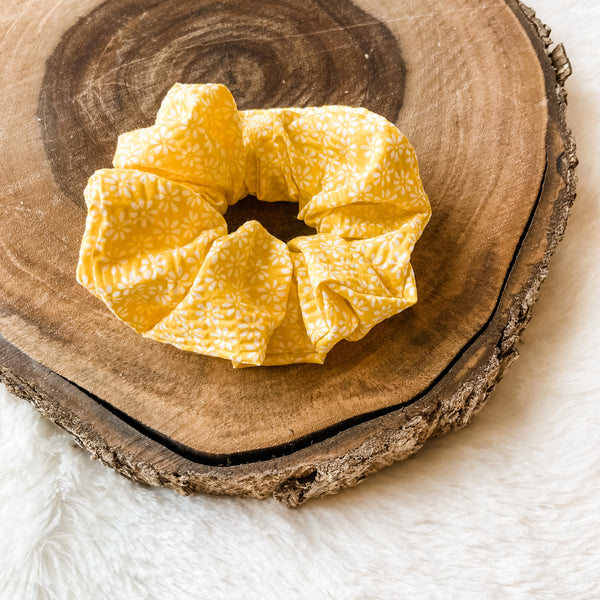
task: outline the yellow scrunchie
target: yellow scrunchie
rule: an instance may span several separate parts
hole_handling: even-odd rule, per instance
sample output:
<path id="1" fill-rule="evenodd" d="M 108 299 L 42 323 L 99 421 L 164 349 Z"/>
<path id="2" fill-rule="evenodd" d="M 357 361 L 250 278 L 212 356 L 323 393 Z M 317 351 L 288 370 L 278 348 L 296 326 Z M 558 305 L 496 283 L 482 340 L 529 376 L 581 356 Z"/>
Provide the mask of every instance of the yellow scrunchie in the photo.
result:
<path id="1" fill-rule="evenodd" d="M 417 298 L 410 254 L 430 217 L 430 205 L 421 183 L 414 149 L 393 124 L 366 109 L 337 106 L 238 111 L 230 91 L 222 85 L 174 85 L 163 100 L 154 126 L 120 135 L 113 168 L 95 172 L 84 191 L 88 212 L 77 273 L 78 281 L 107 304 L 113 313 L 145 336 L 194 352 L 231 359 L 235 366 L 322 362 L 328 352 L 340 339 L 359 340 L 376 324 L 415 303 Z M 229 235 L 222 213 L 249 193 L 264 201 L 290 200 L 299 204 L 298 217 L 317 230 L 317 235 L 296 237 L 286 245 L 267 232 L 257 221 L 249 221 Z"/>

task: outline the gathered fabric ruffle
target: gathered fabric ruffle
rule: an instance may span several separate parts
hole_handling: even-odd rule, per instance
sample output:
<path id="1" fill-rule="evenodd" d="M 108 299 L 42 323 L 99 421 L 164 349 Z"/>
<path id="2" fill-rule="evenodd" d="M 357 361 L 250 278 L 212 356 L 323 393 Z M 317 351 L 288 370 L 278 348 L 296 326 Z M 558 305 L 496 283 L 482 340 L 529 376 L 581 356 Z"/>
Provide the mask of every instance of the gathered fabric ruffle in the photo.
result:
<path id="1" fill-rule="evenodd" d="M 420 179 L 415 152 L 405 136 L 386 119 L 363 108 L 332 106 L 238 111 L 230 91 L 221 84 L 174 85 L 163 100 L 154 125 L 120 135 L 112 169 L 99 170 L 90 178 L 84 194 L 88 212 L 76 278 L 118 317 L 144 336 L 193 352 L 230 359 L 235 366 L 276 365 L 305 362 L 320 363 L 339 340 L 358 341 L 374 326 L 418 301 L 410 255 L 432 212 Z M 298 217 L 317 230 L 315 235 L 298 237 L 284 244 L 253 219 L 229 234 L 223 215 L 228 207 L 250 194 L 265 202 L 286 200 L 299 203 Z"/>

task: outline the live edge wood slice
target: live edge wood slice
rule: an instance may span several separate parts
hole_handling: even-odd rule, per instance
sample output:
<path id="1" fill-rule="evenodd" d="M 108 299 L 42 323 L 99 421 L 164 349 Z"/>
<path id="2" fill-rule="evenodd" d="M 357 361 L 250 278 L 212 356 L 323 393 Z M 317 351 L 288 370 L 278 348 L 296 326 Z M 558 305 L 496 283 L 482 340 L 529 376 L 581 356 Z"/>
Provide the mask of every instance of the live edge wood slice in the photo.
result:
<path id="1" fill-rule="evenodd" d="M 0 114 L 0 378 L 13 393 L 30 401 L 99 459 L 132 479 L 181 491 L 276 498 L 289 506 L 359 483 L 365 476 L 415 452 L 430 437 L 468 424 L 517 353 L 516 344 L 547 271 L 549 258 L 562 235 L 575 191 L 575 145 L 566 123 L 564 82 L 571 70 L 562 45 L 552 47 L 548 30 L 530 9 L 513 0 L 177 0 L 5 0 L 0 9 L 2 110 Z M 233 369 L 228 361 L 191 354 L 138 336 L 75 282 L 75 267 L 86 214 L 81 191 L 93 170 L 110 165 L 118 133 L 150 124 L 167 89 L 176 82 L 222 82 L 231 89 L 241 108 L 338 104 L 365 106 L 395 122 L 415 146 L 434 215 L 413 255 L 419 295 L 418 305 L 379 325 L 361 342 L 338 344 L 323 364 Z M 250 217 L 260 220 L 272 233 L 286 240 L 304 230 L 292 203 L 265 204 L 248 198 L 226 213 L 231 230 Z"/>

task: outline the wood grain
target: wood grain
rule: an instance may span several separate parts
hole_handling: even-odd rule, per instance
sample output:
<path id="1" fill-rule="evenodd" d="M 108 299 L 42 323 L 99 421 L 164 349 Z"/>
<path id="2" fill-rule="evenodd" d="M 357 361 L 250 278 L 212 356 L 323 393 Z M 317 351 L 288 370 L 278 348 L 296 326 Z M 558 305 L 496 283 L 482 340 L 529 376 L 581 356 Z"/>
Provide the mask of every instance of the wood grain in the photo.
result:
<path id="1" fill-rule="evenodd" d="M 188 491 L 276 496 L 291 505 L 360 481 L 363 476 L 415 451 L 428 437 L 467 423 L 516 354 L 515 345 L 546 272 L 549 256 L 561 236 L 574 192 L 574 147 L 564 121 L 564 96 L 548 53 L 548 32 L 527 9 L 510 0 L 433 2 L 370 0 L 355 2 L 151 2 L 87 0 L 81 3 L 10 2 L 0 9 L 4 57 L 0 77 L 9 99 L 0 120 L 0 190 L 1 198 L 0 319 L 2 379 L 75 435 L 95 454 L 131 477 Z M 420 300 L 415 307 L 379 325 L 362 342 L 338 344 L 324 364 L 233 370 L 227 361 L 190 354 L 138 337 L 74 282 L 74 273 L 85 216 L 80 192 L 93 169 L 109 165 L 118 132 L 149 124 L 165 91 L 174 82 L 213 81 L 228 84 L 242 108 L 340 103 L 366 106 L 396 123 L 417 148 L 424 184 L 432 202 L 433 218 L 415 252 L 414 261 Z M 227 216 L 231 228 L 252 215 L 285 240 L 301 231 L 289 204 L 267 205 L 248 199 Z M 560 49 L 551 56 L 565 74 L 566 57 Z"/>

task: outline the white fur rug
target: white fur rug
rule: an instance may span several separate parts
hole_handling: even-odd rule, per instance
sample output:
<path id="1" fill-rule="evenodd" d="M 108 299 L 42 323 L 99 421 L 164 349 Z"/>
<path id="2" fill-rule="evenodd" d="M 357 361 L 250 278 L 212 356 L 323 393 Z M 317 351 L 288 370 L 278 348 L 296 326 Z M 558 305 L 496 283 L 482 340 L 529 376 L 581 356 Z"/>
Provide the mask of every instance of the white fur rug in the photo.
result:
<path id="1" fill-rule="evenodd" d="M 96 598 L 225 599 L 333 598 L 338 599 L 456 598 L 465 599 L 600 599 L 600 345 L 599 308 L 600 221 L 598 157 L 600 153 L 600 3 L 596 0 L 530 0 L 541 19 L 553 26 L 553 40 L 564 42 L 576 72 L 566 85 L 569 93 L 568 120 L 576 135 L 580 160 L 578 196 L 564 241 L 558 249 L 522 346 L 520 360 L 512 367 L 486 407 L 468 428 L 428 443 L 417 456 L 368 478 L 361 486 L 290 511 L 275 502 L 208 497 L 183 498 L 167 490 L 146 488 L 128 481 L 94 461 L 72 443 L 69 436 L 41 417 L 26 403 L 0 389 L 0 599 L 13 600 Z"/>

